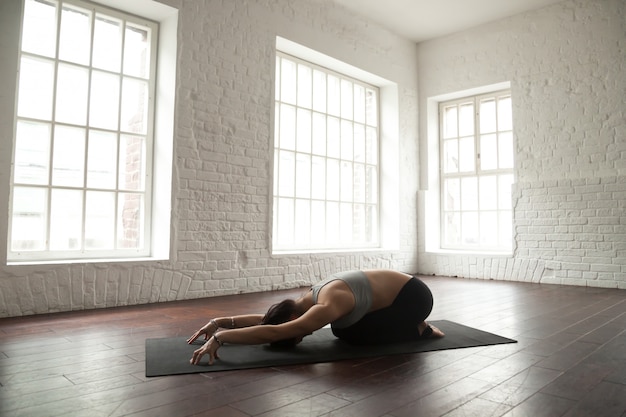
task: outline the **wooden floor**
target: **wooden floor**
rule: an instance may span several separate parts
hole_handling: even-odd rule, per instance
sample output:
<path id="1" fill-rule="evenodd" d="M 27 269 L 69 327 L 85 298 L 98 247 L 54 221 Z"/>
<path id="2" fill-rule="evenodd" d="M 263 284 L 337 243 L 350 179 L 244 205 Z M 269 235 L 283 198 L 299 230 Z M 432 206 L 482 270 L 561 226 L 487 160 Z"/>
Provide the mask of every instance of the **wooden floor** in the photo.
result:
<path id="1" fill-rule="evenodd" d="M 212 317 L 262 311 L 270 304 L 284 298 L 298 296 L 304 289 L 113 309 L 67 313 L 0 320 L 0 416 L 83 416 L 212 416 L 229 417 L 252 416 L 535 416 L 609 416 L 626 417 L 626 291 L 618 290 L 430 277 L 424 278 L 436 296 L 432 319 L 446 319 L 519 340 L 514 344 L 308 365 L 152 378 L 145 378 L 144 345 L 146 338 L 189 335 Z"/>

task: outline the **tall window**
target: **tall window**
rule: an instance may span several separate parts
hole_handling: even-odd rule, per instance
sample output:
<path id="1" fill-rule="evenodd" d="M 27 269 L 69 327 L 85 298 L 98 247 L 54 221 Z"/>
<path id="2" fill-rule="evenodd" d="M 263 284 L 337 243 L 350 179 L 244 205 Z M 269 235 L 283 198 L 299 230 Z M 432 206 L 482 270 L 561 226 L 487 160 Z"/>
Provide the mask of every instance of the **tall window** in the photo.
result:
<path id="1" fill-rule="evenodd" d="M 23 17 L 10 215 L 8 260 L 43 260 L 141 256 L 149 253 L 149 234 L 151 170 L 152 130 L 157 24 L 83 1 L 25 0 Z"/>
<path id="2" fill-rule="evenodd" d="M 276 68 L 273 216 L 273 249 L 280 251 L 351 249 L 379 247 L 378 136 L 378 88 L 282 53 L 277 53 Z"/>
<path id="3" fill-rule="evenodd" d="M 444 249 L 456 249 L 510 251 L 512 247 L 512 217 L 511 186 L 513 182 L 513 147 L 511 101 L 510 90 L 497 93 L 472 97 L 446 102 L 440 104 L 441 164 L 442 169 L 441 216 L 442 221 L 441 244 Z"/>

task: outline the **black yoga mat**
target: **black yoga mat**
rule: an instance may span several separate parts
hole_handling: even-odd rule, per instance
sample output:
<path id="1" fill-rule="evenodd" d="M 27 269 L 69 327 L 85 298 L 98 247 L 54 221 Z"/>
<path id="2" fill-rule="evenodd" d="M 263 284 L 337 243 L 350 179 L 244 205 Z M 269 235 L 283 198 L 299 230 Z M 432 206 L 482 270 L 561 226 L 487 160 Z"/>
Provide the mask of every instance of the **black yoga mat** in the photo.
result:
<path id="1" fill-rule="evenodd" d="M 216 360 L 213 365 L 208 366 L 208 355 L 204 356 L 200 365 L 191 365 L 189 361 L 195 349 L 205 343 L 202 337 L 191 345 L 186 343 L 186 337 L 146 339 L 146 377 L 233 370 L 313 363 L 411 353 L 509 343 L 517 343 L 513 340 L 449 321 L 430 321 L 447 335 L 442 338 L 431 338 L 404 343 L 369 346 L 356 346 L 348 344 L 336 338 L 329 328 L 323 328 L 304 338 L 304 340 L 294 348 L 273 348 L 268 345 L 226 345 L 219 350 L 220 359 Z"/>

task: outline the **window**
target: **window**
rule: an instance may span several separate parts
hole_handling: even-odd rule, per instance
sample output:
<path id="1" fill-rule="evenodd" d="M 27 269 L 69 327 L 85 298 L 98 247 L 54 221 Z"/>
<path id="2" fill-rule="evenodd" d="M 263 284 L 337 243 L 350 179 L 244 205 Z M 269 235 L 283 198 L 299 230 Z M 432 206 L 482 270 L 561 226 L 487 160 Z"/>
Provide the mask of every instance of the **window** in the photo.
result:
<path id="1" fill-rule="evenodd" d="M 26 0 L 24 6 L 19 72 L 11 198 L 9 220 L 8 261 L 139 257 L 150 254 L 153 122 L 158 24 L 90 3 L 80 1 Z"/>
<path id="2" fill-rule="evenodd" d="M 443 249 L 459 249 L 501 251 L 512 251 L 512 219 L 511 186 L 513 182 L 513 162 L 512 110 L 510 90 L 497 93 L 477 96 L 440 103 L 439 108 L 440 119 L 441 191 L 441 245 Z"/>
<path id="3" fill-rule="evenodd" d="M 276 68 L 273 213 L 273 249 L 277 251 L 302 251 L 371 248 L 379 246 L 379 178 L 378 88 L 371 85 L 283 53 L 277 53 Z"/>

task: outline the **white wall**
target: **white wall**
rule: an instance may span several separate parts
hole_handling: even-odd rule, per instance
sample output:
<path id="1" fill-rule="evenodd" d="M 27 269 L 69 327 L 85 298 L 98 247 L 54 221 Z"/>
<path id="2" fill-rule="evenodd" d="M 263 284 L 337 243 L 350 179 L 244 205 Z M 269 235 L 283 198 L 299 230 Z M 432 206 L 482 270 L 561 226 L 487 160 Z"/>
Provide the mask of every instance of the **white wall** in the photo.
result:
<path id="1" fill-rule="evenodd" d="M 420 272 L 439 275 L 626 288 L 626 75 L 626 3 L 622 0 L 571 0 L 418 45 L 418 60 L 420 119 L 420 171 L 419 246 Z M 514 234 L 516 248 L 512 257 L 474 256 L 427 251 L 426 226 L 429 222 L 425 202 L 437 198 L 436 144 L 428 137 L 435 131 L 429 125 L 428 98 L 502 82 L 511 82 L 515 141 Z"/>
<path id="2" fill-rule="evenodd" d="M 165 0 L 169 5 L 179 8 L 175 135 L 174 150 L 172 247 L 170 260 L 149 262 L 96 263 L 32 266 L 0 266 L 0 317 L 118 306 L 301 286 L 316 281 L 327 274 L 341 269 L 385 267 L 411 272 L 417 268 L 417 108 L 416 46 L 325 0 L 273 1 L 219 0 L 191 1 Z M 398 249 L 373 252 L 277 257 L 270 254 L 270 211 L 272 126 L 271 121 L 274 44 L 277 35 L 281 36 L 362 69 L 397 84 L 399 119 L 395 122 L 399 146 L 390 153 L 399 154 L 397 202 L 400 235 Z M 16 61 L 3 59 L 0 71 L 0 113 L 0 242 L 6 240 Z M 1 0 L 0 5 L 0 57 L 10 57 L 16 54 L 20 0 Z M 6 254 L 6 241 L 0 247 Z M 391 150 L 382 149 L 383 156 Z"/>

